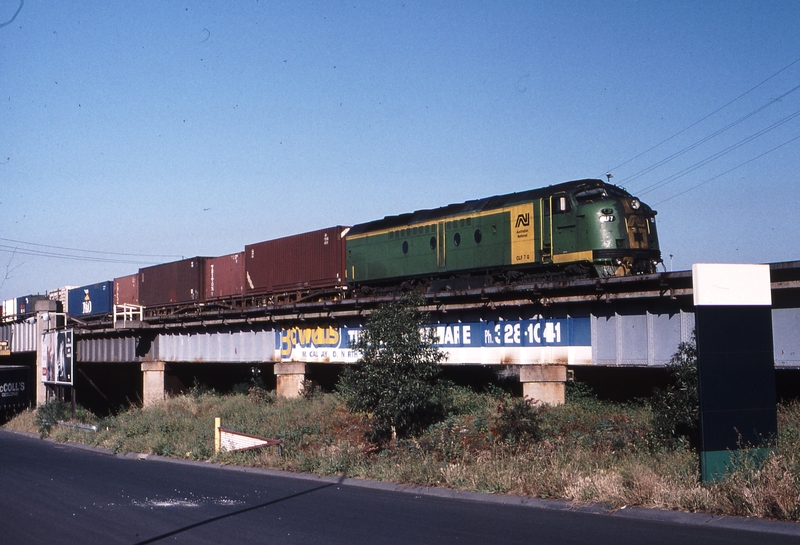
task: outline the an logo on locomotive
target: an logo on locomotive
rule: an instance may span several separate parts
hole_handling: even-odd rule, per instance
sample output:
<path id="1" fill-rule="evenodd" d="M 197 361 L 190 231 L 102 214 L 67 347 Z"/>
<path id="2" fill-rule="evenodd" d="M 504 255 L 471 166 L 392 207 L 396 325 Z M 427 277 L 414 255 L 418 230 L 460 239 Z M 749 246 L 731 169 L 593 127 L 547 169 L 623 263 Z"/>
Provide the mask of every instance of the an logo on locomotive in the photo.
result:
<path id="1" fill-rule="evenodd" d="M 517 215 L 516 223 L 515 224 L 515 228 L 524 227 L 528 227 L 530 224 L 530 213 L 522 213 Z"/>

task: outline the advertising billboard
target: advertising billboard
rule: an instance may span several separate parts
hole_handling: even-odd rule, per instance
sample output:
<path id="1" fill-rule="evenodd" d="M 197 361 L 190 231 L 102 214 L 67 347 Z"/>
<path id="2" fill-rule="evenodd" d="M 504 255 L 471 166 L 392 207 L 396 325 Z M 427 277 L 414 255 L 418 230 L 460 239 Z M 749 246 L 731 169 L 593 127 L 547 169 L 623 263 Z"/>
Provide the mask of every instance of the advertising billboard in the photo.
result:
<path id="1" fill-rule="evenodd" d="M 42 370 L 42 382 L 58 385 L 73 385 L 73 366 L 74 362 L 73 339 L 73 330 L 46 331 L 42 335 L 42 351 L 43 355 Z"/>
<path id="2" fill-rule="evenodd" d="M 434 331 L 438 341 L 435 346 L 447 353 L 446 364 L 536 364 L 560 362 L 570 365 L 591 364 L 591 326 L 589 317 L 566 317 L 550 319 L 539 318 L 533 319 L 432 324 L 425 327 Z M 281 361 L 299 361 L 309 363 L 355 363 L 361 354 L 351 348 L 361 331 L 361 327 L 304 326 L 276 330 L 276 349 L 280 354 Z"/>

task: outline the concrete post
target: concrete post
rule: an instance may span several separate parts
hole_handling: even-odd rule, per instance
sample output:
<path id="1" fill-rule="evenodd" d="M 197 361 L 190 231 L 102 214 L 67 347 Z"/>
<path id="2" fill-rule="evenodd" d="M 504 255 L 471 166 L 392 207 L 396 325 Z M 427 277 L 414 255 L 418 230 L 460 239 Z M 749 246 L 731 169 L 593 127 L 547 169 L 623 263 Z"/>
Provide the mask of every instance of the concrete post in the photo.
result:
<path id="1" fill-rule="evenodd" d="M 143 407 L 150 407 L 164 400 L 165 396 L 164 380 L 165 366 L 165 362 L 142 362 L 141 369 L 143 373 Z"/>
<path id="2" fill-rule="evenodd" d="M 274 364 L 274 372 L 276 376 L 277 395 L 287 398 L 296 398 L 300 396 L 303 382 L 305 380 L 306 364 L 301 362 L 283 362 Z"/>
<path id="3" fill-rule="evenodd" d="M 565 390 L 567 375 L 567 364 L 533 364 L 521 366 L 520 373 L 520 380 L 523 386 L 523 394 L 525 398 L 534 400 L 534 402 L 556 406 L 565 404 Z"/>
<path id="4" fill-rule="evenodd" d="M 37 350 L 35 378 L 35 399 L 36 407 L 47 402 L 47 386 L 44 381 L 45 379 L 45 373 L 46 357 L 44 353 L 44 347 L 42 341 L 44 332 L 47 326 L 45 319 L 46 312 L 37 312 L 36 319 L 36 335 L 37 340 L 36 344 Z"/>

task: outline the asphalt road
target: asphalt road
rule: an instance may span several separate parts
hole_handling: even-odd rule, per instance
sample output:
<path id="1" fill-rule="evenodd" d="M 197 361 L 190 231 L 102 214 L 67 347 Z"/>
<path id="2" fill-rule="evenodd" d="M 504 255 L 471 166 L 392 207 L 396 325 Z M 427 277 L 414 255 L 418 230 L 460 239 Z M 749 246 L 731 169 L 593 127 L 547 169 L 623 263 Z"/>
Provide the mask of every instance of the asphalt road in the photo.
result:
<path id="1" fill-rule="evenodd" d="M 174 462 L 155 457 L 120 456 L 0 430 L 0 544 L 45 544 L 254 543 L 439 544 L 629 544 L 800 544 L 800 525 L 663 512 L 638 509 L 607 513 L 598 508 L 571 509 L 567 503 L 473 494 L 339 479 L 324 479 L 267 471 L 234 469 L 201 463 Z"/>

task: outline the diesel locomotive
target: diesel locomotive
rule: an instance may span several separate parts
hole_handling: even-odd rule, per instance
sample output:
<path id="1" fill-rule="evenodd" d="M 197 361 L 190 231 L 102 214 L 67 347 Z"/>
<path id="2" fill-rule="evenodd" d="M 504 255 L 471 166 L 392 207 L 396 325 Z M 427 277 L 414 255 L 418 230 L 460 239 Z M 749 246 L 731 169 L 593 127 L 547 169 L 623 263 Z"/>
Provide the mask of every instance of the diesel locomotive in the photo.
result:
<path id="1" fill-rule="evenodd" d="M 598 179 L 584 179 L 527 191 L 490 197 L 386 218 L 354 226 L 346 234 L 346 276 L 348 283 L 361 285 L 391 283 L 400 279 L 433 278 L 457 275 L 495 275 L 554 270 L 605 277 L 655 273 L 658 264 L 662 262 L 655 221 L 656 212 L 623 189 Z"/>

